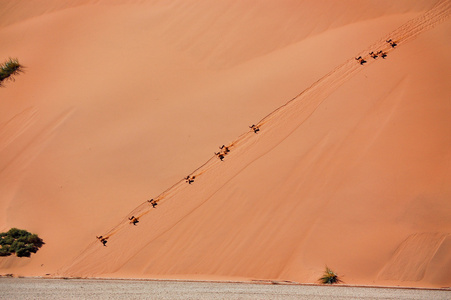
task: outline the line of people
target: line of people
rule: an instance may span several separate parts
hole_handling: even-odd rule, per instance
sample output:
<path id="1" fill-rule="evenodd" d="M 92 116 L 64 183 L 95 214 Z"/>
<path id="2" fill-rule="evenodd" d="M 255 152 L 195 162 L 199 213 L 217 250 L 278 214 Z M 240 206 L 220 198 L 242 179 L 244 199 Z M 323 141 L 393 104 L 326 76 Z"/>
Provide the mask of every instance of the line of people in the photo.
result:
<path id="1" fill-rule="evenodd" d="M 214 153 L 222 162 L 225 157 L 230 151 L 229 146 L 221 145 L 223 146 L 219 147 L 220 151 Z M 387 55 L 388 54 L 384 51 L 381 50 L 377 52 L 372 51 L 368 54 L 374 59 L 378 58 L 380 55 L 384 60 Z M 196 177 L 189 175 L 183 179 L 189 184 L 192 184 Z M 260 127 L 254 124 L 248 127 L 256 134 L 260 131 Z M 139 222 L 139 218 L 132 216 L 129 219 L 131 224 L 135 225 Z M 108 236 L 106 239 L 102 236 L 96 236 L 105 247 L 107 242 Z M 390 39 L 385 41 L 388 42 L 393 49 L 397 46 L 397 42 Z M 362 56 L 358 56 L 360 57 L 354 58 L 362 65 L 367 62 Z M 152 205 L 153 208 L 156 208 L 157 202 L 153 199 L 151 199 L 146 201 Z"/>
<path id="2" fill-rule="evenodd" d="M 230 151 L 229 146 L 221 145 L 223 146 L 219 147 L 220 151 L 219 152 L 215 152 L 215 154 L 222 162 L 224 158 Z M 133 224 L 135 227 L 139 221 L 139 217 L 132 216 L 128 218 L 130 220 L 130 224 Z M 184 178 L 185 180 L 188 184 L 192 184 L 194 181 L 196 177 L 194 176 L 189 175 Z M 95 237 L 104 245 L 102 246 L 106 246 L 108 237 L 99 236 Z M 156 208 L 157 204 L 156 200 L 152 198 L 152 199 L 146 201 L 151 204 L 153 208 Z M 249 126 L 254 132 L 255 133 L 259 132 L 260 130 L 259 126 L 254 125 Z"/>
<path id="3" fill-rule="evenodd" d="M 378 58 L 379 56 L 385 59 L 387 55 L 387 52 L 381 50 L 377 52 L 375 52 L 373 51 L 369 53 L 370 57 L 371 57 L 374 59 Z M 361 65 L 365 64 L 367 61 L 361 56 L 355 58 Z M 397 46 L 397 42 L 396 42 L 391 39 L 385 41 L 388 43 L 389 43 L 392 48 L 394 48 Z"/>
<path id="4" fill-rule="evenodd" d="M 215 154 L 222 162 L 224 158 L 230 151 L 229 146 L 222 145 L 222 146 L 218 148 L 222 151 L 216 152 L 215 153 Z M 260 130 L 259 126 L 258 126 L 254 124 L 248 127 L 253 130 L 254 133 L 258 133 Z"/>

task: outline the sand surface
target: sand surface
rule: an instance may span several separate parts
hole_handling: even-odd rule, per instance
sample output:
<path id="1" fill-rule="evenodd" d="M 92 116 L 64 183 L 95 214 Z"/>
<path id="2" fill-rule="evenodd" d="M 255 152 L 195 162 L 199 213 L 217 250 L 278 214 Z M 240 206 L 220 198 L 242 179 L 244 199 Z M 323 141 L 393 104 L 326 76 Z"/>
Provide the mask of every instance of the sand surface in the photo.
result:
<path id="1" fill-rule="evenodd" d="M 236 280 L 285 280 L 312 284 L 319 278 L 327 264 L 349 284 L 451 287 L 451 64 L 451 1 L 411 0 L 388 1 L 208 1 L 44 0 L 34 3 L 4 0 L 0 1 L 0 60 L 15 56 L 27 69 L 0 90 L 0 231 L 16 226 L 38 234 L 47 244 L 31 258 L 0 258 L 0 274 L 132 278 L 154 278 Z M 214 155 L 224 143 L 230 149 L 223 161 Z M 369 51 L 387 51 L 387 58 L 370 58 Z M 97 235 L 108 237 L 107 248 L 97 241 Z M 153 198 L 159 203 L 154 210 L 146 200 Z M 130 216 L 140 218 L 136 227 L 129 223 Z M 367 62 L 361 66 L 354 58 L 362 55 Z M 185 183 L 184 176 L 196 176 L 192 184 Z M 394 39 L 398 45 L 393 49 L 385 40 Z M 254 123 L 260 127 L 256 134 L 248 127 Z"/>
<path id="2" fill-rule="evenodd" d="M 256 284 L 205 282 L 144 281 L 122 280 L 83 280 L 73 279 L 69 280 L 55 279 L 50 280 L 40 279 L 9 279 L 2 278 L 0 282 L 0 290 L 3 296 L 10 300 L 21 299 L 130 299 L 257 299 L 364 299 L 370 300 L 375 299 L 431 299 L 440 300 L 449 299 L 451 291 L 435 290 L 399 289 L 348 287 L 315 286 Z"/>

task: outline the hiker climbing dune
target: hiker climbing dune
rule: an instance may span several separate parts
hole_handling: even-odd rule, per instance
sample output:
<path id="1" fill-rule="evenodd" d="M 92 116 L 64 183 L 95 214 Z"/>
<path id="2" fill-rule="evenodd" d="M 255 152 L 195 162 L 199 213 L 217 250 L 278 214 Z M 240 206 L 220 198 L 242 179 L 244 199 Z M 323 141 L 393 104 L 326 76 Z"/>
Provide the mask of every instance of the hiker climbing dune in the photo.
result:
<path id="1" fill-rule="evenodd" d="M 218 157 L 222 162 L 224 158 L 224 154 L 223 154 L 219 152 L 215 152 L 215 155 L 218 156 Z"/>
<path id="2" fill-rule="evenodd" d="M 255 132 L 253 133 L 258 133 L 256 132 L 260 131 L 259 127 L 254 124 L 248 127 L 250 128 Z"/>
<path id="3" fill-rule="evenodd" d="M 367 62 L 367 61 L 362 58 L 362 56 L 357 57 L 359 58 L 354 58 L 362 65 Z"/>
<path id="4" fill-rule="evenodd" d="M 395 48 L 397 46 L 397 42 L 396 42 L 391 39 L 385 41 L 390 44 L 392 48 Z"/>
<path id="5" fill-rule="evenodd" d="M 216 152 L 214 153 L 222 162 L 224 158 L 230 151 L 229 146 L 222 145 L 222 146 L 218 148 L 222 151 Z"/>
<path id="6" fill-rule="evenodd" d="M 373 52 L 373 51 L 368 54 L 374 59 L 376 59 L 378 56 L 378 54 Z"/>
<path id="7" fill-rule="evenodd" d="M 223 153 L 226 154 L 231 151 L 229 149 L 227 146 L 223 145 L 220 147 L 219 147 L 222 151 L 223 149 Z"/>
<path id="8" fill-rule="evenodd" d="M 98 238 L 99 240 L 103 245 L 104 246 L 106 246 L 107 240 L 109 238 L 105 238 L 102 236 L 96 236 L 97 240 Z"/>
<path id="9" fill-rule="evenodd" d="M 137 218 L 133 216 L 132 215 L 129 219 L 131 224 L 135 225 L 135 227 L 138 222 L 139 224 L 139 222 L 138 218 Z"/>
<path id="10" fill-rule="evenodd" d="M 195 178 L 195 176 L 193 176 L 187 175 L 189 176 L 185 177 L 186 182 L 189 184 L 193 183 Z"/>
<path id="11" fill-rule="evenodd" d="M 154 209 L 157 205 L 157 202 L 153 199 L 148 200 L 146 201 L 149 202 L 152 206 Z"/>

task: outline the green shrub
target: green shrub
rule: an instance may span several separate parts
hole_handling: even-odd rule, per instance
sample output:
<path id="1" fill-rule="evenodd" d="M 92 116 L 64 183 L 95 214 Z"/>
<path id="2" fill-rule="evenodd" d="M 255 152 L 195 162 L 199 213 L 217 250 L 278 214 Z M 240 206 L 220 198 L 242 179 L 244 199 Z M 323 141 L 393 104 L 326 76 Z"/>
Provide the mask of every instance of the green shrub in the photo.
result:
<path id="1" fill-rule="evenodd" d="M 28 231 L 15 228 L 12 228 L 7 232 L 0 233 L 0 256 L 8 256 L 15 253 L 19 257 L 30 257 L 31 253 L 35 253 L 41 248 L 44 243 L 42 239 L 35 234 L 29 233 Z"/>
<path id="2" fill-rule="evenodd" d="M 14 76 L 19 74 L 23 72 L 23 67 L 18 61 L 18 59 L 14 58 L 9 58 L 5 63 L 1 64 L 0 65 L 0 87 L 2 86 L 2 82 L 6 80 L 10 80 L 14 81 Z"/>
<path id="3" fill-rule="evenodd" d="M 343 282 L 338 276 L 336 273 L 326 266 L 326 269 L 323 275 L 318 281 L 324 284 L 332 284 L 339 283 Z"/>
<path id="4" fill-rule="evenodd" d="M 0 256 L 10 256 L 11 254 L 10 247 L 9 245 L 3 246 L 3 244 L 1 249 L 0 247 Z"/>

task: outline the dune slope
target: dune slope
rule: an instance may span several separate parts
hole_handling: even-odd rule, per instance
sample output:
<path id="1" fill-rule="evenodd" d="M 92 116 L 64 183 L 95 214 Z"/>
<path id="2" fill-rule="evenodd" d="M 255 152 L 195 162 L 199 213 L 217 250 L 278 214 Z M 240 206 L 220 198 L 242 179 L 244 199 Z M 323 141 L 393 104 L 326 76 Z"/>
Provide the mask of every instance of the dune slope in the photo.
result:
<path id="1" fill-rule="evenodd" d="M 28 70 L 0 91 L 3 108 L 0 113 L 1 186 L 0 228 L 21 227 L 38 233 L 47 244 L 30 259 L 0 258 L 0 272 L 27 275 L 57 274 L 62 276 L 221 279 L 264 279 L 315 282 L 327 265 L 344 276 L 345 283 L 449 287 L 451 215 L 451 128 L 448 119 L 451 109 L 449 41 L 451 2 L 443 1 L 356 2 L 348 1 L 221 2 L 212 6 L 211 2 L 105 1 L 72 1 L 65 7 L 47 0 L 47 10 L 32 12 L 6 1 L 1 12 L 10 18 L 0 26 L 0 38 L 7 46 L 0 50 L 1 57 L 17 56 Z M 224 143 L 230 150 L 222 161 L 212 154 Z M 369 51 L 387 51 L 387 58 L 370 58 Z M 109 239 L 106 248 L 94 237 L 101 234 Z M 353 58 L 361 54 L 368 61 L 362 66 Z M 395 49 L 384 41 L 390 37 L 399 43 Z M 190 185 L 182 178 L 188 174 L 196 178 Z M 152 198 L 159 202 L 154 210 L 146 200 Z M 136 227 L 130 224 L 130 216 L 140 217 Z M 247 127 L 254 123 L 261 128 L 257 134 Z M 334 10 L 322 9 L 333 3 Z"/>

